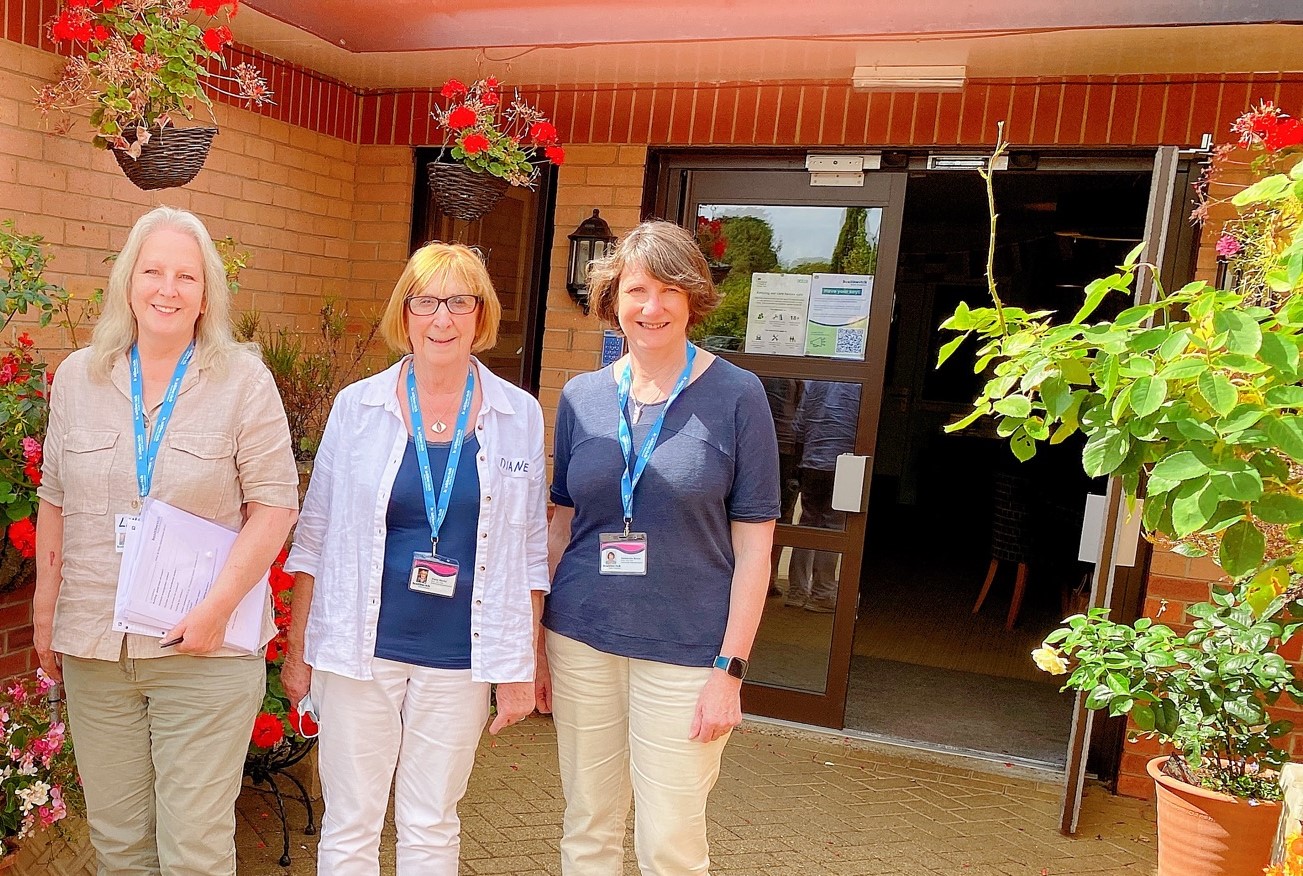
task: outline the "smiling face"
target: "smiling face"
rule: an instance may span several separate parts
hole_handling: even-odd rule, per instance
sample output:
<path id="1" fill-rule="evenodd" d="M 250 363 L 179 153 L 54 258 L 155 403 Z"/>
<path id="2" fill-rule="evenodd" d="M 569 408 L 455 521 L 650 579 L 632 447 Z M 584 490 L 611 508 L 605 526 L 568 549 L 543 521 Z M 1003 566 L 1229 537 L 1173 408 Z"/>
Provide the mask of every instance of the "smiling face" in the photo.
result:
<path id="1" fill-rule="evenodd" d="M 422 316 L 414 314 L 408 308 L 405 315 L 408 338 L 415 357 L 433 368 L 459 367 L 464 368 L 469 362 L 483 305 L 469 314 L 451 314 L 445 301 L 432 315 Z M 409 297 L 432 296 L 445 299 L 462 295 L 473 295 L 464 282 L 450 273 L 443 277 L 434 277 L 424 288 Z"/>
<path id="2" fill-rule="evenodd" d="M 139 336 L 146 341 L 182 344 L 193 338 L 196 324 L 205 307 L 204 261 L 198 242 L 189 234 L 169 228 L 160 228 L 150 234 L 143 242 L 130 278 L 130 305 L 136 320 Z"/>
<path id="3" fill-rule="evenodd" d="M 690 313 L 688 296 L 685 291 L 675 286 L 665 284 L 648 273 L 641 266 L 631 265 L 620 275 L 617 310 L 619 324 L 627 339 L 631 349 L 637 348 L 651 353 L 671 347 L 682 347 L 686 340 Z"/>

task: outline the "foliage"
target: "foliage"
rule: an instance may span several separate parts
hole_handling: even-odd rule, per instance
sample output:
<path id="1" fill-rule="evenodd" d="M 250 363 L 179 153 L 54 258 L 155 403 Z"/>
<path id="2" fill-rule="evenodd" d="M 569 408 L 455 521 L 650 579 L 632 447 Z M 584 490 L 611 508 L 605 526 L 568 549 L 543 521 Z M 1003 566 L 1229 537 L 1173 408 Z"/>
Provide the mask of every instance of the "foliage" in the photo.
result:
<path id="1" fill-rule="evenodd" d="M 41 89 L 34 103 L 44 116 L 55 110 L 66 114 L 79 107 L 90 106 L 95 146 L 122 150 L 137 159 L 153 128 L 169 127 L 178 117 L 193 118 L 193 103 L 202 103 L 212 116 L 210 91 L 258 105 L 270 102 L 272 94 L 252 64 L 239 64 L 223 74 L 226 64 L 221 52 L 234 38 L 227 24 L 215 25 L 215 17 L 223 6 L 231 5 L 227 21 L 238 10 L 238 0 L 65 0 L 64 8 L 48 25 L 53 42 L 72 48 L 60 80 Z M 196 22 L 196 11 L 207 17 L 206 27 Z"/>
<path id="2" fill-rule="evenodd" d="M 851 207 L 846 209 L 846 215 L 833 251 L 831 262 L 831 273 L 875 275 L 877 271 L 878 248 L 876 239 L 871 241 L 868 236 L 867 220 L 869 208 L 863 207 Z"/>
<path id="3" fill-rule="evenodd" d="M 68 814 L 85 811 L 71 745 L 65 726 L 45 698 L 55 685 L 38 670 L 37 676 L 13 680 L 0 695 L 0 733 L 4 743 L 0 757 L 0 836 L 7 841 L 18 840 L 53 826 Z M 7 842 L 0 850 L 0 856 L 10 847 Z"/>
<path id="4" fill-rule="evenodd" d="M 1303 128 L 1277 109 L 1265 104 L 1235 124 L 1261 178 L 1226 202 L 1238 210 L 1217 250 L 1232 263 L 1235 286 L 1223 290 L 1201 280 L 1128 308 L 1111 321 L 1091 322 L 1090 317 L 1109 293 L 1131 294 L 1141 270 L 1142 243 L 1111 275 L 1088 284 L 1081 308 L 1066 322 L 1002 304 L 991 271 L 996 219 L 990 169 L 984 171 L 992 226 L 987 275 L 993 308 L 971 308 L 962 302 L 941 328 L 960 333 L 941 348 L 940 365 L 970 336 L 979 342 L 974 373 L 991 373 L 970 414 L 946 429 L 953 432 L 989 415 L 1020 460 L 1030 459 L 1041 442 L 1057 444 L 1076 432 L 1084 433 L 1083 466 L 1090 476 L 1117 476 L 1129 503 L 1144 499 L 1142 521 L 1147 535 L 1188 556 L 1214 552 L 1234 584 L 1186 610 L 1192 629 L 1184 635 L 1146 618 L 1127 625 L 1110 621 L 1106 608 L 1071 617 L 1032 655 L 1043 670 L 1069 674 L 1065 686 L 1087 693 L 1086 706 L 1130 716 L 1140 732 L 1176 746 L 1180 756 L 1168 760 L 1178 777 L 1187 761 L 1204 784 L 1234 794 L 1268 795 L 1273 782 L 1257 774 L 1289 760 L 1274 744 L 1291 726 L 1271 719 L 1266 710 L 1284 695 L 1303 703 L 1293 671 L 1276 651 L 1295 634 L 1303 613 L 1303 556 L 1303 365 Z M 1208 217 L 1211 186 L 1205 179 L 1198 217 Z M 996 156 L 1008 147 L 1000 135 Z"/>
<path id="5" fill-rule="evenodd" d="M 448 80 L 441 89 L 441 96 L 447 101 L 447 105 L 430 113 L 443 132 L 443 145 L 445 149 L 451 144 L 450 157 L 475 172 L 490 174 L 517 186 L 532 187 L 537 179 L 539 166 L 547 161 L 560 166 L 565 160 L 564 148 L 560 145 L 557 130 L 537 108 L 530 105 L 516 92 L 509 103 L 505 103 L 498 80 L 490 78 L 475 81 L 469 87 L 455 79 Z"/>
<path id="6" fill-rule="evenodd" d="M 720 305 L 693 330 L 694 339 L 703 340 L 711 336 L 744 338 L 751 287 L 751 275 L 755 272 L 770 272 L 781 269 L 771 225 L 764 219 L 752 216 L 726 216 L 715 220 L 708 220 L 703 217 L 698 220 L 697 239 L 709 261 L 728 263 L 732 269 L 718 287 L 722 297 Z"/>
<path id="7" fill-rule="evenodd" d="M 350 326 L 349 309 L 332 298 L 327 298 L 321 307 L 319 331 L 316 335 L 294 332 L 284 327 L 271 331 L 264 328 L 259 313 L 246 311 L 237 322 L 235 333 L 240 340 L 258 342 L 265 363 L 273 376 L 285 408 L 296 459 L 307 461 L 312 460 L 320 441 L 334 396 L 356 378 L 370 350 L 379 327 L 379 318 L 373 315 L 359 326 Z"/>
<path id="8" fill-rule="evenodd" d="M 269 578 L 276 630 L 276 634 L 268 644 L 265 653 L 267 676 L 267 685 L 262 706 L 256 719 L 251 735 L 249 750 L 250 756 L 257 756 L 284 744 L 298 729 L 298 715 L 285 692 L 280 676 L 287 648 L 287 638 L 291 615 L 294 578 L 283 570 L 288 553 L 283 549 L 270 569 Z"/>

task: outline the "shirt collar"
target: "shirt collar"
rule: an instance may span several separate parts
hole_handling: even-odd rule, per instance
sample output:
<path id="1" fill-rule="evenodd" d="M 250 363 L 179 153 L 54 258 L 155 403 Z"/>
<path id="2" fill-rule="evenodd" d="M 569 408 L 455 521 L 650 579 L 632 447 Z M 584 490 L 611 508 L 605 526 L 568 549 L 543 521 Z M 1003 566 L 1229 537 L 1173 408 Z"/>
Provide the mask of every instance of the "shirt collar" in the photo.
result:
<path id="1" fill-rule="evenodd" d="M 367 385 L 361 399 L 362 404 L 383 407 L 395 414 L 399 413 L 396 391 L 398 378 L 404 362 L 411 358 L 410 353 L 384 371 L 367 379 Z M 477 379 L 481 387 L 482 407 L 486 409 L 493 409 L 509 415 L 514 413 L 514 409 L 510 402 L 501 380 L 494 375 L 476 358 L 472 356 L 472 363 L 476 369 Z"/>
<path id="2" fill-rule="evenodd" d="M 130 368 L 128 360 L 129 350 L 115 359 L 110 371 L 110 381 L 126 398 L 131 399 L 131 385 Z M 202 367 L 193 359 L 187 368 L 178 395 L 186 393 L 193 388 L 200 378 Z"/>

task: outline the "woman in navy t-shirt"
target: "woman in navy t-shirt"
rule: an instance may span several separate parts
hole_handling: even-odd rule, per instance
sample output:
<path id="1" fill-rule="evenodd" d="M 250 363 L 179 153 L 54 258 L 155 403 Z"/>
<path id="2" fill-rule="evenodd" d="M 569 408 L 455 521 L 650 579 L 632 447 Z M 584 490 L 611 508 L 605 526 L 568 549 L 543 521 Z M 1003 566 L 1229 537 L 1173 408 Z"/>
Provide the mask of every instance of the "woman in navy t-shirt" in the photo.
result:
<path id="1" fill-rule="evenodd" d="M 636 846 L 641 872 L 652 875 L 708 872 L 705 807 L 728 735 L 741 719 L 740 688 L 767 591 L 774 523 L 779 513 L 779 468 L 775 430 L 763 386 L 756 376 L 689 344 L 686 333 L 715 307 L 720 297 L 693 237 L 671 222 L 647 222 L 630 232 L 611 255 L 589 269 L 590 291 L 597 315 L 625 333 L 630 353 L 608 368 L 572 379 L 563 391 L 557 414 L 549 553 L 554 583 L 544 611 L 545 643 L 538 657 L 539 709 L 555 714 L 566 808 L 561 849 L 564 875 L 620 873 L 626 814 L 634 795 Z"/>

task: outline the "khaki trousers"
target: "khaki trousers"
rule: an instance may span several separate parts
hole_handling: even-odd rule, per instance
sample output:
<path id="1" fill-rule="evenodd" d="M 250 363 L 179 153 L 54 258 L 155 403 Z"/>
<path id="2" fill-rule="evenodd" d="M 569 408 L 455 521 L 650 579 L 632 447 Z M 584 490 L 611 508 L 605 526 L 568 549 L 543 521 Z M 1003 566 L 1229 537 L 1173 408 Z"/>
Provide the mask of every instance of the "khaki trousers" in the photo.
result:
<path id="1" fill-rule="evenodd" d="M 708 796 L 718 777 L 727 735 L 707 745 L 688 739 L 698 697 L 712 669 L 674 665 L 612 655 L 549 631 L 545 638 L 553 685 L 553 713 L 558 738 L 560 770 L 566 803 L 561 850 L 563 876 L 620 876 L 623 872 L 623 844 L 626 819 L 632 797 L 635 815 L 635 851 L 642 876 L 705 876 L 709 871 L 705 810 Z"/>
<path id="2" fill-rule="evenodd" d="M 115 661 L 64 657 L 63 668 L 72 738 L 86 797 L 91 840 L 97 852 L 100 876 L 232 876 L 236 873 L 234 805 L 240 789 L 243 765 L 253 723 L 265 693 L 265 662 L 261 655 L 242 657 L 199 657 L 180 655 L 149 659 L 127 659 Z"/>

